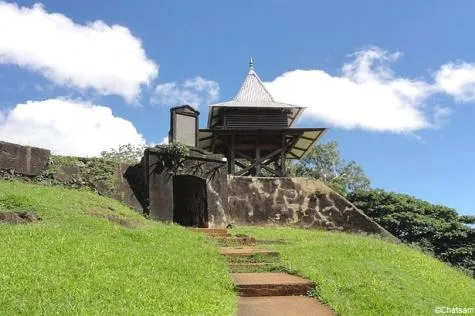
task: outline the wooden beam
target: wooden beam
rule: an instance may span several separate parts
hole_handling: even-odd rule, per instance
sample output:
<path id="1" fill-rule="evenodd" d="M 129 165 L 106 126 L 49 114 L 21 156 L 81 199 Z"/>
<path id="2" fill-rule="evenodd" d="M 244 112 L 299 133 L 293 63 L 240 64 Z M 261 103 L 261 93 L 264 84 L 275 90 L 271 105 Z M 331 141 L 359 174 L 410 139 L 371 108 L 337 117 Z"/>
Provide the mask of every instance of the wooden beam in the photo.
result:
<path id="1" fill-rule="evenodd" d="M 199 138 L 199 141 L 202 141 L 207 140 L 213 138 L 214 134 L 213 135 L 201 138 Z"/>
<path id="2" fill-rule="evenodd" d="M 256 156 L 256 161 L 260 161 L 261 156 L 260 155 L 259 141 L 260 140 L 256 139 L 256 151 L 255 158 Z M 255 167 L 255 174 L 256 176 L 260 176 L 260 171 L 261 173 L 260 166 L 262 164 L 258 163 L 257 163 Z"/>
<path id="3" fill-rule="evenodd" d="M 235 147 L 236 150 L 255 150 L 255 145 L 251 144 L 236 144 Z M 274 150 L 280 147 L 280 145 L 271 145 L 273 144 L 264 145 L 264 144 L 260 146 L 261 151 L 262 150 Z"/>
<path id="4" fill-rule="evenodd" d="M 235 151 L 237 156 L 243 156 L 241 157 L 247 160 L 252 164 L 254 161 L 254 159 L 247 155 L 243 153 Z M 275 170 L 274 170 L 270 167 L 269 167 L 266 165 L 272 161 L 267 161 L 262 164 L 261 167 L 274 174 L 276 174 Z M 247 166 L 239 162 L 235 161 L 236 165 L 240 166 L 241 168 L 245 169 L 250 166 Z"/>
<path id="5" fill-rule="evenodd" d="M 287 149 L 287 145 L 286 147 L 277 149 L 264 157 L 259 159 L 259 160 L 256 159 L 250 166 L 245 169 L 241 170 L 241 171 L 238 175 L 244 174 L 244 173 L 253 168 L 257 165 L 261 163 L 263 161 L 269 159 L 274 156 Z"/>
<path id="6" fill-rule="evenodd" d="M 235 174 L 235 137 L 233 134 L 231 137 L 231 148 L 229 166 L 229 173 L 233 175 Z"/>
<path id="7" fill-rule="evenodd" d="M 300 138 L 311 141 L 313 142 L 314 140 L 314 138 L 311 138 L 301 135 Z"/>
<path id="8" fill-rule="evenodd" d="M 282 178 L 285 174 L 285 164 L 286 154 L 285 152 L 281 152 L 279 160 L 279 166 L 280 176 L 282 176 Z M 282 139 L 282 142 L 284 146 L 286 142 L 285 135 Z"/>
<path id="9" fill-rule="evenodd" d="M 211 152 L 213 152 L 214 154 L 216 144 L 216 140 L 217 136 L 214 132 L 211 143 Z"/>
<path id="10" fill-rule="evenodd" d="M 301 157 L 299 157 L 292 152 L 287 152 L 295 158 L 298 159 Z"/>
<path id="11" fill-rule="evenodd" d="M 299 147 L 295 146 L 292 148 L 306 152 L 304 151 L 308 150 L 300 147 Z"/>

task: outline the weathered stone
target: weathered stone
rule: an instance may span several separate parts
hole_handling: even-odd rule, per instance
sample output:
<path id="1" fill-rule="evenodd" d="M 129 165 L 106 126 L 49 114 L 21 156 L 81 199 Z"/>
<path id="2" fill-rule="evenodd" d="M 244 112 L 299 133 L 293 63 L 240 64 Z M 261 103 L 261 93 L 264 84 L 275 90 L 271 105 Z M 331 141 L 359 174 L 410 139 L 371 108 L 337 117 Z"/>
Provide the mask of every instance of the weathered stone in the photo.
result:
<path id="1" fill-rule="evenodd" d="M 272 273 L 267 272 L 263 273 L 233 273 L 232 275 L 236 289 L 241 297 L 277 296 L 306 295 L 308 291 L 315 289 L 315 285 L 313 281 L 296 276 L 284 273 Z"/>
<path id="2" fill-rule="evenodd" d="M 311 297 L 299 296 L 266 296 L 264 297 L 240 297 L 238 301 L 238 316 L 266 316 L 270 315 L 275 316 L 300 316 L 304 315 L 313 316 L 332 316 L 337 315 L 329 307 L 319 302 L 315 299 Z"/>
<path id="3" fill-rule="evenodd" d="M 223 255 L 229 256 L 233 256 L 246 257 L 258 255 L 267 256 L 279 256 L 279 253 L 275 251 L 266 249 L 252 248 L 244 248 L 226 247 L 223 247 L 219 248 L 219 253 Z"/>
<path id="4" fill-rule="evenodd" d="M 226 226 L 229 222 L 226 211 L 228 207 L 227 176 L 226 163 L 219 158 L 202 154 L 199 150 L 192 150 L 191 154 L 186 159 L 183 170 L 177 176 L 185 175 L 195 177 L 203 180 L 206 185 L 206 201 L 208 217 L 208 227 Z M 146 174 L 148 178 L 148 193 L 149 209 L 151 217 L 157 219 L 167 221 L 173 221 L 174 211 L 174 198 L 179 194 L 191 194 L 194 192 L 180 192 L 174 193 L 173 185 L 174 177 L 161 173 L 154 172 L 157 161 L 157 152 L 154 148 L 150 148 L 145 151 L 144 159 L 146 166 Z M 201 188 L 196 189 L 201 191 Z"/>
<path id="5" fill-rule="evenodd" d="M 47 165 L 50 154 L 50 150 L 34 147 L 26 146 L 0 141 L 0 169 L 7 170 L 12 174 L 16 173 L 29 176 L 35 176 L 41 173 L 41 172 Z"/>
<path id="6" fill-rule="evenodd" d="M 352 232 L 361 232 L 391 236 L 388 232 L 348 201 L 318 180 L 302 178 L 257 178 L 228 176 L 229 196 L 229 216 L 234 225 L 263 225 L 267 224 L 290 225 L 296 225 L 304 227 L 320 228 L 332 230 L 340 230 Z"/>
<path id="7" fill-rule="evenodd" d="M 311 179 L 295 178 L 236 177 L 227 175 L 226 163 L 219 158 L 196 149 L 191 149 L 191 154 L 187 158 L 182 172 L 177 175 L 195 177 L 197 181 L 189 181 L 202 186 L 196 190 L 202 192 L 200 200 L 206 200 L 196 208 L 202 210 L 201 221 L 205 227 L 224 227 L 229 224 L 244 225 L 295 225 L 303 227 L 379 234 L 390 236 L 388 232 L 382 228 L 347 200 L 319 181 Z M 185 205 L 188 210 L 193 210 L 199 198 L 190 188 L 174 193 L 173 183 L 174 179 L 168 175 L 153 172 L 158 157 L 154 148 L 146 149 L 144 158 L 141 163 L 132 166 L 123 164 L 117 165 L 117 171 L 103 170 L 112 173 L 107 181 L 87 176 L 89 168 L 98 168 L 93 159 L 77 158 L 76 162 L 59 166 L 58 170 L 50 170 L 54 173 L 48 176 L 60 183 L 75 188 L 89 187 L 95 190 L 99 193 L 116 199 L 141 212 L 148 213 L 154 219 L 170 222 L 174 220 L 174 199 L 188 199 L 192 205 Z M 44 180 L 42 172 L 47 165 L 50 154 L 48 150 L 3 142 L 0 142 L 0 177 L 9 179 L 18 178 L 25 179 L 29 181 Z M 94 174 L 101 171 L 94 170 Z"/>
<path id="8" fill-rule="evenodd" d="M 40 216 L 39 216 L 34 213 L 23 211 L 17 211 L 13 212 L 5 211 L 0 211 L 0 223 L 5 222 L 5 223 L 14 224 L 21 224 L 35 222 L 42 220 Z"/>

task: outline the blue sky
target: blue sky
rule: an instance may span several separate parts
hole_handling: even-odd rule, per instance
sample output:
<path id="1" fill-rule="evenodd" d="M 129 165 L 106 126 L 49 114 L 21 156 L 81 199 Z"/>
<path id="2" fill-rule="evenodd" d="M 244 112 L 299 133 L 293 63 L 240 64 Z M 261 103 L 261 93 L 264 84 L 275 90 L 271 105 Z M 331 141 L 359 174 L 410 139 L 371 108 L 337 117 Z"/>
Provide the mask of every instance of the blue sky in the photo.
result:
<path id="1" fill-rule="evenodd" d="M 33 1 L 0 2 L 0 139 L 49 148 L 60 154 L 95 155 L 102 150 L 124 143 L 160 143 L 168 133 L 169 107 L 183 103 L 191 103 L 201 111 L 201 127 L 206 127 L 207 104 L 232 99 L 247 72 L 248 60 L 252 55 L 258 73 L 276 99 L 309 107 L 298 126 L 331 127 L 323 140 L 338 140 L 344 158 L 358 160 L 372 180 L 373 186 L 412 195 L 452 207 L 465 214 L 475 214 L 471 203 L 475 192 L 472 181 L 475 177 L 474 119 L 475 115 L 475 45 L 471 39 L 475 33 L 474 3 L 467 1 L 456 5 L 448 1 L 263 1 L 63 1 L 57 0 L 36 5 Z"/>

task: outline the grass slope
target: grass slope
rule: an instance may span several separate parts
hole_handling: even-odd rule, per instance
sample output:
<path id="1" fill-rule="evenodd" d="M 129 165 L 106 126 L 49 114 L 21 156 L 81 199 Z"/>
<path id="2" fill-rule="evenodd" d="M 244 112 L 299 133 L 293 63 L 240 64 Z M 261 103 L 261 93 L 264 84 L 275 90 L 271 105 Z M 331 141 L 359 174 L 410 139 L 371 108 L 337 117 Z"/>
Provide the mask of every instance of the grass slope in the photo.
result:
<path id="1" fill-rule="evenodd" d="M 91 193 L 15 182 L 0 181 L 0 210 L 22 210 L 33 211 L 44 219 L 39 223 L 19 225 L 0 224 L 0 315 L 50 315 L 54 314 L 65 315 L 117 314 L 138 315 L 233 315 L 236 309 L 236 299 L 224 259 L 219 256 L 212 242 L 200 235 L 175 225 L 167 225 L 148 221 L 117 202 Z"/>
<path id="2" fill-rule="evenodd" d="M 279 251 L 284 262 L 290 269 L 317 282 L 317 296 L 332 307 L 340 315 L 433 315 L 435 307 L 475 307 L 475 280 L 460 271 L 405 245 L 391 243 L 370 237 L 323 231 L 283 228 L 234 228 L 233 233 L 247 234 L 262 240 L 284 240 L 289 243 L 266 244 L 265 247 Z"/>

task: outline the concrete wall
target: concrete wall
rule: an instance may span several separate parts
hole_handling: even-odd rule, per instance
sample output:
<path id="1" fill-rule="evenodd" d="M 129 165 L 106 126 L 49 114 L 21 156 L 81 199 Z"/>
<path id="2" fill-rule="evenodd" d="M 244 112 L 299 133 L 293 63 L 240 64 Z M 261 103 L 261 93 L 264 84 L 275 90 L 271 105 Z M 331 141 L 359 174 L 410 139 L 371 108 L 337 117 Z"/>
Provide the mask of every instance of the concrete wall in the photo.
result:
<path id="1" fill-rule="evenodd" d="M 45 149 L 21 145 L 0 141 L 0 169 L 14 172 L 22 175 L 33 176 L 40 174 L 47 165 L 50 154 L 50 151 Z"/>
<path id="2" fill-rule="evenodd" d="M 308 228 L 320 228 L 353 232 L 361 232 L 391 236 L 391 235 L 348 201 L 318 180 L 301 178 L 257 178 L 229 176 L 228 180 L 229 204 L 229 217 L 236 225 L 267 225 L 271 224 L 284 225 L 295 225 Z"/>

